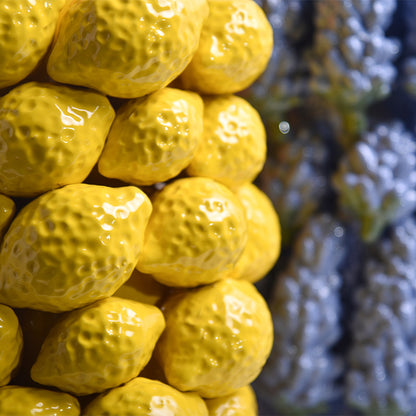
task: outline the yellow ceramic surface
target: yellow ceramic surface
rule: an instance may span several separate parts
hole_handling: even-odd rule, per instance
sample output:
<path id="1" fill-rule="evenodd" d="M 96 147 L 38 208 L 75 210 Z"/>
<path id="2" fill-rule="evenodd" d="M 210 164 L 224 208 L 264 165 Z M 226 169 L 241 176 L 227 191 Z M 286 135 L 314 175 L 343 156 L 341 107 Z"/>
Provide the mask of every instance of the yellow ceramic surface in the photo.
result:
<path id="1" fill-rule="evenodd" d="M 266 67 L 271 55 L 273 46 L 273 36 L 272 29 L 262 9 L 252 0 L 208 0 L 209 8 L 209 15 L 203 26 L 199 47 L 190 64 L 183 73 L 181 79 L 185 88 L 194 90 L 207 94 L 225 94 L 238 92 L 246 88 L 257 79 Z"/>
<path id="2" fill-rule="evenodd" d="M 207 0 L 69 0 L 62 13 L 58 33 L 48 63 L 48 73 L 55 81 L 90 87 L 109 95 L 124 98 L 134 98 L 146 95 L 167 85 L 182 72 L 190 61 L 197 48 L 203 21 L 208 13 Z"/>
<path id="3" fill-rule="evenodd" d="M 150 359 L 156 342 L 164 328 L 165 324 L 162 312 L 154 306 L 119 298 L 112 297 L 97 302 L 78 310 L 70 312 L 66 317 L 53 327 L 44 342 L 36 362 L 32 368 L 31 373 L 33 380 L 41 384 L 53 386 L 76 395 L 84 395 L 100 392 L 120 385 L 136 377 Z"/>
<path id="4" fill-rule="evenodd" d="M 236 193 L 243 205 L 246 213 L 248 234 L 247 243 L 245 248 L 235 267 L 230 273 L 230 277 L 245 279 L 251 282 L 256 282 L 265 276 L 270 270 L 276 262 L 279 256 L 281 247 L 281 235 L 279 219 L 272 203 L 265 193 L 252 184 L 246 184 L 238 189 Z"/>
<path id="5" fill-rule="evenodd" d="M 211 399 L 207 399 L 205 402 L 208 408 L 209 416 L 258 416 L 257 402 L 255 394 L 251 386 L 246 386 L 239 389 L 232 394 L 227 396 Z"/>
<path id="6" fill-rule="evenodd" d="M 248 102 L 241 98 L 233 95 L 204 97 L 204 129 L 203 136 L 199 143 L 196 153 L 187 171 L 191 176 L 199 176 L 210 177 L 219 181 L 232 188 L 237 187 L 247 182 L 253 181 L 263 167 L 266 156 L 266 136 L 265 129 L 259 114 Z"/>
<path id="7" fill-rule="evenodd" d="M 0 304 L 0 386 L 8 384 L 11 378 L 11 375 L 18 365 L 21 355 L 23 343 L 22 331 L 17 317 L 13 310 L 7 306 Z"/>
<path id="8" fill-rule="evenodd" d="M 160 284 L 150 275 L 141 273 L 136 268 L 127 282 L 125 282 L 113 295 L 117 297 L 128 299 L 148 304 L 157 305 L 161 300 L 167 291 L 167 287 Z"/>
<path id="9" fill-rule="evenodd" d="M 232 269 L 245 247 L 247 235 L 245 214 L 242 206 L 237 197 L 225 186 L 209 178 L 186 178 L 176 180 L 165 187 L 153 200 L 153 211 L 146 230 L 144 247 L 136 267 L 144 273 L 152 274 L 161 283 L 170 286 L 191 287 L 212 282 L 221 278 Z"/>
<path id="10" fill-rule="evenodd" d="M 10 86 L 22 80 L 31 73 L 47 50 L 52 40 L 58 18 L 59 12 L 66 0 L 0 0 L 0 88 Z"/>
<path id="11" fill-rule="evenodd" d="M 52 391 L 45 389 L 10 385 L 0 388 L 0 416 L 80 416 L 80 406 L 77 399 L 66 393 Z"/>
<path id="12" fill-rule="evenodd" d="M 271 316 L 267 304 L 251 283 L 245 281 L 230 279 L 224 279 L 210 285 L 173 295 L 167 300 L 162 309 L 166 319 L 166 328 L 158 343 L 156 352 L 169 384 L 182 391 L 194 391 L 206 398 L 213 398 L 233 393 L 237 389 L 250 383 L 257 377 L 270 353 L 273 339 L 273 329 Z"/>
<path id="13" fill-rule="evenodd" d="M 112 188 L 85 184 L 77 184 L 67 186 L 44 194 L 25 206 L 15 218 L 4 238 L 0 251 L 0 302 L 13 306 L 55 312 L 71 310 L 111 295 L 130 277 L 142 248 L 145 228 L 151 212 L 151 202 L 142 191 L 135 187 Z"/>
<path id="14" fill-rule="evenodd" d="M 99 170 L 102 175 L 113 178 L 117 178 L 135 185 L 148 185 L 165 181 L 172 178 L 178 174 L 190 163 L 202 134 L 203 122 L 203 103 L 201 98 L 194 93 L 171 88 L 164 88 L 146 97 L 133 100 L 125 104 L 118 112 L 99 162 Z"/>
<path id="15" fill-rule="evenodd" d="M 112 416 L 208 416 L 208 411 L 204 402 L 201 397 L 194 393 L 182 393 L 170 386 L 155 380 L 140 377 L 132 380 L 121 387 L 116 388 L 100 395 L 89 404 L 83 414 L 83 416 L 97 416 L 101 415 Z"/>
<path id="16" fill-rule="evenodd" d="M 0 192 L 14 196 L 33 196 L 67 184 L 83 182 L 100 156 L 109 130 L 115 114 L 107 98 L 98 93 L 49 84 L 31 82 L 17 87 L 0 99 Z"/>
<path id="17" fill-rule="evenodd" d="M 0 241 L 8 227 L 16 211 L 16 207 L 14 201 L 10 198 L 4 195 L 0 195 Z"/>

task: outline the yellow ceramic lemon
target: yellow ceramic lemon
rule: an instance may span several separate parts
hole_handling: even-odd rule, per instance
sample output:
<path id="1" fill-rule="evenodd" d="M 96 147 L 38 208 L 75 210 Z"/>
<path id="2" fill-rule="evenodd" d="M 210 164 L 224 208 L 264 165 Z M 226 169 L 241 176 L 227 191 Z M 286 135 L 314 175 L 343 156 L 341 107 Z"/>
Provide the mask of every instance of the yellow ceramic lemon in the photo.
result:
<path id="1" fill-rule="evenodd" d="M 62 12 L 58 31 L 48 63 L 48 73 L 55 81 L 90 87 L 109 95 L 124 98 L 136 98 L 153 92 L 167 85 L 182 72 L 190 61 L 198 46 L 202 24 L 208 13 L 207 0 L 70 0 Z"/>
<path id="2" fill-rule="evenodd" d="M 144 273 L 152 274 L 160 283 L 170 286 L 191 287 L 212 282 L 221 278 L 234 267 L 246 244 L 246 221 L 243 208 L 237 197 L 225 186 L 209 178 L 184 178 L 175 181 L 167 185 L 153 200 L 153 212 L 146 229 L 144 246 L 137 265 L 138 269 Z"/>
<path id="3" fill-rule="evenodd" d="M 259 75 L 264 71 L 271 56 L 273 45 L 273 36 L 272 29 L 262 9 L 252 0 L 208 0 L 209 8 L 209 15 L 203 26 L 199 47 L 192 60 L 183 73 L 181 79 L 185 88 L 194 90 L 207 94 L 222 94 L 233 93 L 243 90 L 256 80 Z"/>
<path id="4" fill-rule="evenodd" d="M 85 184 L 77 184 L 64 187 L 44 194 L 25 206 L 15 218 L 4 238 L 0 251 L 0 301 L 11 306 L 58 312 L 71 310 L 111 295 L 129 278 L 136 264 L 143 242 L 145 228 L 151 212 L 151 202 L 142 191 L 135 187 L 112 188 Z"/>
<path id="5" fill-rule="evenodd" d="M 52 40 L 60 10 L 64 4 L 66 0 L 1 0 L 0 6 L 0 88 L 10 86 L 22 80 L 31 73 L 46 52 Z"/>
<path id="6" fill-rule="evenodd" d="M 13 310 L 7 306 L 0 304 L 0 386 L 8 384 L 11 379 L 12 374 L 18 365 L 21 355 L 23 343 L 22 331 L 17 317 Z"/>
<path id="7" fill-rule="evenodd" d="M 208 416 L 208 411 L 204 402 L 201 397 L 194 393 L 183 393 L 168 385 L 155 380 L 140 377 L 132 380 L 120 387 L 111 390 L 100 395 L 91 402 L 84 411 L 83 416 L 96 416 L 100 415 L 113 416 Z"/>
<path id="8" fill-rule="evenodd" d="M 135 185 L 149 185 L 170 179 L 177 175 L 190 163 L 202 134 L 203 122 L 203 103 L 201 98 L 194 93 L 171 88 L 164 88 L 146 97 L 133 100 L 125 104 L 118 112 L 99 162 L 99 170 L 102 175 L 113 178 L 117 178 Z"/>
<path id="9" fill-rule="evenodd" d="M 279 219 L 272 203 L 265 193 L 264 193 L 253 184 L 246 184 L 239 188 L 236 192 L 245 209 L 247 221 L 248 236 L 246 246 L 234 269 L 230 272 L 230 277 L 245 279 L 251 282 L 256 282 L 265 276 L 273 266 L 279 257 L 281 246 L 281 235 Z"/>
<path id="10" fill-rule="evenodd" d="M 258 416 L 257 402 L 254 390 L 248 385 L 237 390 L 230 395 L 212 399 L 207 399 L 205 402 L 208 408 L 209 416 Z"/>
<path id="11" fill-rule="evenodd" d="M 199 176 L 210 177 L 219 181 L 230 187 L 235 188 L 247 182 L 253 181 L 263 167 L 266 156 L 266 132 L 259 114 L 248 102 L 241 98 L 233 95 L 204 97 L 204 131 L 195 154 L 187 171 L 192 176 Z"/>
<path id="12" fill-rule="evenodd" d="M 51 391 L 46 389 L 11 385 L 0 388 L 0 416 L 30 416 L 34 415 L 38 416 L 80 416 L 80 406 L 78 400 L 70 395 L 62 392 Z"/>
<path id="13" fill-rule="evenodd" d="M 80 309 L 69 313 L 65 318 L 52 328 L 44 342 L 36 362 L 32 368 L 31 373 L 33 380 L 41 384 L 53 386 L 76 395 L 85 395 L 100 392 L 120 385 L 136 377 L 150 359 L 156 342 L 164 328 L 165 324 L 162 312 L 154 306 L 119 298 L 112 297 L 102 300 Z"/>
<path id="14" fill-rule="evenodd" d="M 148 304 L 157 305 L 167 292 L 167 287 L 160 284 L 150 275 L 141 273 L 136 268 L 127 282 L 125 282 L 114 294 L 114 296 Z"/>
<path id="15" fill-rule="evenodd" d="M 49 84 L 30 82 L 14 89 L 0 99 L 0 192 L 14 196 L 33 196 L 67 184 L 83 182 L 100 156 L 109 130 L 115 114 L 107 98 L 98 93 Z"/>
<path id="16" fill-rule="evenodd" d="M 166 319 L 166 328 L 159 341 L 156 352 L 169 384 L 182 391 L 194 391 L 206 398 L 213 398 L 230 394 L 239 388 L 251 383 L 259 374 L 271 350 L 273 338 L 273 329 L 271 316 L 265 301 L 252 284 L 245 281 L 230 279 L 225 279 L 209 285 L 173 295 L 164 304 L 162 309 Z"/>
<path id="17" fill-rule="evenodd" d="M 8 227 L 16 211 L 16 207 L 14 201 L 10 198 L 4 195 L 0 195 L 0 241 Z"/>

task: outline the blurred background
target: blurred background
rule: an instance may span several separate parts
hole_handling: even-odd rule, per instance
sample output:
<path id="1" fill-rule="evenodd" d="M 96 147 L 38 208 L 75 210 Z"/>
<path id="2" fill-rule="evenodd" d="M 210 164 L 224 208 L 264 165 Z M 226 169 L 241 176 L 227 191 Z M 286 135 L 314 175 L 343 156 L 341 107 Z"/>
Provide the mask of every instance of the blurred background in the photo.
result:
<path id="1" fill-rule="evenodd" d="M 243 94 L 260 112 L 268 131 L 269 156 L 264 170 L 256 182 L 271 198 L 280 218 L 283 236 L 283 247 L 280 259 L 270 274 L 257 285 L 269 303 L 273 315 L 276 341 L 271 355 L 261 375 L 254 385 L 258 396 L 261 416 L 272 415 L 416 415 L 416 97 L 416 0 L 255 0 L 265 11 L 274 29 L 274 52 L 268 68 L 259 80 Z"/>

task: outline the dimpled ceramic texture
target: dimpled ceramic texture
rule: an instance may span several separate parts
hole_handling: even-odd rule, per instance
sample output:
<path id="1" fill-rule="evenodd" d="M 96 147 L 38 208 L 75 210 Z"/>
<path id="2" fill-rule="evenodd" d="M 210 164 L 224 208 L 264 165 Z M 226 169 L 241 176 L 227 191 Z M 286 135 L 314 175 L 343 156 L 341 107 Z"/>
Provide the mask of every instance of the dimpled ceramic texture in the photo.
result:
<path id="1" fill-rule="evenodd" d="M 224 94 L 233 93 L 243 90 L 253 83 L 266 67 L 271 55 L 273 46 L 273 36 L 272 29 L 262 9 L 252 0 L 209 0 L 209 15 L 202 29 L 199 47 L 191 62 L 182 74 L 181 79 L 185 88 L 198 91 L 207 94 Z"/>
<path id="2" fill-rule="evenodd" d="M 258 416 L 257 402 L 255 394 L 251 386 L 246 386 L 239 389 L 231 395 L 212 399 L 207 399 L 205 402 L 208 408 L 209 416 Z"/>
<path id="3" fill-rule="evenodd" d="M 49 84 L 30 82 L 17 87 L 0 99 L 0 192 L 13 196 L 33 196 L 67 184 L 83 182 L 97 161 L 104 146 L 105 140 L 115 115 L 114 111 L 107 98 L 98 93 Z"/>
<path id="4" fill-rule="evenodd" d="M 4 195 L 0 195 L 0 242 L 3 235 L 11 221 L 16 211 L 16 207 L 14 201 L 10 198 Z"/>
<path id="5" fill-rule="evenodd" d="M 96 416 L 100 415 L 111 416 L 208 416 L 208 411 L 204 402 L 201 397 L 194 393 L 183 393 L 170 386 L 155 380 L 151 380 L 143 377 L 139 377 L 130 381 L 123 386 L 114 389 L 102 394 L 93 400 L 87 407 L 82 416 Z"/>
<path id="6" fill-rule="evenodd" d="M 165 86 L 181 73 L 191 59 L 197 48 L 202 24 L 208 13 L 207 0 L 70 0 L 63 10 L 58 32 L 48 63 L 48 73 L 55 81 L 90 87 L 109 95 L 124 98 L 134 98 L 146 95 Z"/>
<path id="7" fill-rule="evenodd" d="M 46 52 L 52 40 L 60 10 L 64 4 L 66 0 L 1 0 L 0 6 L 0 88 L 10 86 L 22 80 L 32 72 L 40 60 Z"/>
<path id="8" fill-rule="evenodd" d="M 114 294 L 114 296 L 154 305 L 158 304 L 166 293 L 167 291 L 167 287 L 160 284 L 150 275 L 144 274 L 135 269 L 128 281 L 125 282 Z"/>
<path id="9" fill-rule="evenodd" d="M 0 416 L 30 416 L 34 415 L 39 416 L 80 416 L 80 406 L 78 400 L 70 395 L 62 392 L 57 392 L 44 389 L 29 387 L 24 387 L 11 385 L 0 388 Z"/>
<path id="10" fill-rule="evenodd" d="M 264 277 L 270 270 L 276 262 L 279 256 L 281 247 L 281 235 L 279 218 L 270 200 L 265 193 L 252 184 L 246 184 L 239 188 L 236 193 L 243 205 L 246 213 L 248 233 L 247 243 L 245 248 L 234 269 L 230 272 L 230 277 L 247 280 L 254 283 Z"/>
<path id="11" fill-rule="evenodd" d="M 97 302 L 75 311 L 70 312 L 65 318 L 52 328 L 44 342 L 37 359 L 31 370 L 32 379 L 38 383 L 52 386 L 76 395 L 86 395 L 100 392 L 120 385 L 136 377 L 150 359 L 156 342 L 165 326 L 165 322 L 162 312 L 154 306 L 119 298 L 111 297 Z"/>
<path id="12" fill-rule="evenodd" d="M 230 279 L 224 279 L 213 284 L 171 296 L 164 304 L 162 309 L 166 319 L 166 328 L 159 341 L 156 352 L 169 384 L 183 391 L 194 391 L 206 398 L 213 398 L 233 393 L 237 389 L 250 383 L 258 376 L 271 350 L 273 338 L 273 329 L 271 316 L 265 301 L 252 284 L 245 281 Z"/>
<path id="13" fill-rule="evenodd" d="M 259 114 L 248 102 L 241 98 L 233 95 L 224 95 L 226 96 L 208 97 L 204 98 L 204 131 L 196 152 L 187 171 L 191 176 L 199 176 L 210 177 L 219 181 L 231 188 L 235 188 L 255 179 L 263 167 L 266 157 L 266 132 Z"/>
<path id="14" fill-rule="evenodd" d="M 151 212 L 151 203 L 147 196 L 136 187 L 111 188 L 97 185 L 77 184 L 67 186 L 44 194 L 25 206 L 15 218 L 4 238 L 0 251 L 0 302 L 16 307 L 22 307 L 53 312 L 58 312 L 71 310 L 111 295 L 129 278 L 136 264 L 143 243 L 144 231 Z"/>
<path id="15" fill-rule="evenodd" d="M 221 278 L 232 269 L 245 247 L 247 235 L 244 209 L 236 196 L 225 186 L 209 178 L 184 178 L 175 181 L 167 185 L 153 200 L 153 212 L 146 229 L 144 246 L 137 267 L 141 272 L 151 274 L 158 281 L 169 286 L 190 287 L 213 282 Z"/>
<path id="16" fill-rule="evenodd" d="M 16 368 L 18 366 L 23 346 L 23 340 L 22 331 L 17 317 L 13 310 L 7 306 L 0 304 L 0 386 L 8 384 L 11 378 L 12 373 Z"/>
<path id="17" fill-rule="evenodd" d="M 203 108 L 202 99 L 194 93 L 171 88 L 164 88 L 146 97 L 133 100 L 124 105 L 118 112 L 99 162 L 99 170 L 102 175 L 113 178 L 117 178 L 135 185 L 149 185 L 159 182 L 163 182 L 176 176 L 190 163 L 202 134 Z"/>

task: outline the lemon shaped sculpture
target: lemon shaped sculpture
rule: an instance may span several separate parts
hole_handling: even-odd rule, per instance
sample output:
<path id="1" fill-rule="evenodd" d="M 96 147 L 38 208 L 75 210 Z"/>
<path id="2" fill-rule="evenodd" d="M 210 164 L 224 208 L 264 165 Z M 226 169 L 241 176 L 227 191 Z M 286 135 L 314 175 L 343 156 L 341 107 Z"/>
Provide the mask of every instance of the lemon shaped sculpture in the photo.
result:
<path id="1" fill-rule="evenodd" d="M 135 187 L 113 188 L 95 185 L 75 184 L 51 191 L 37 198 L 24 207 L 15 218 L 4 238 L 0 251 L 0 301 L 13 307 L 37 309 L 52 312 L 61 312 L 81 307 L 96 300 L 111 296 L 131 275 L 143 244 L 144 231 L 151 211 L 151 202 L 142 191 Z"/>
<path id="2" fill-rule="evenodd" d="M 156 342 L 165 326 L 165 322 L 162 312 L 154 306 L 115 297 L 111 297 L 94 303 L 83 308 L 71 312 L 50 331 L 43 344 L 37 359 L 31 370 L 32 379 L 38 383 L 53 386 L 78 396 L 101 392 L 107 389 L 116 387 L 136 377 L 150 359 Z"/>
<path id="3" fill-rule="evenodd" d="M 95 416 L 99 415 L 116 416 L 151 416 L 155 415 L 194 416 L 208 416 L 208 411 L 204 402 L 201 397 L 194 393 L 183 393 L 168 385 L 155 380 L 151 380 L 143 377 L 138 377 L 119 387 L 102 394 L 93 400 L 87 407 L 83 416 Z"/>
<path id="4" fill-rule="evenodd" d="M 209 8 L 209 15 L 203 26 L 198 49 L 190 63 L 181 76 L 181 80 L 185 88 L 197 91 L 206 94 L 225 94 L 238 92 L 250 86 L 265 69 L 271 56 L 273 45 L 273 31 L 262 9 L 252 0 L 208 0 Z"/>
<path id="5" fill-rule="evenodd" d="M 191 287 L 209 283 L 220 279 L 234 267 L 246 244 L 247 233 L 246 221 L 243 207 L 236 196 L 225 186 L 209 178 L 183 178 L 166 185 L 162 190 L 153 200 L 153 212 L 146 229 L 144 246 L 137 265 L 139 271 L 150 274 L 159 282 L 168 286 Z"/>
<path id="6" fill-rule="evenodd" d="M 72 183 L 80 183 L 87 177 L 100 156 L 115 113 L 107 98 L 98 93 L 44 83 L 31 82 L 18 86 L 0 99 L 0 192 L 12 196 L 34 196 L 55 188 Z"/>
<path id="7" fill-rule="evenodd" d="M 13 85 L 27 77 L 35 68 L 41 59 L 46 53 L 52 41 L 58 19 L 59 13 L 66 0 L 1 0 L 0 6 L 0 89 L 6 87 Z"/>
<path id="8" fill-rule="evenodd" d="M 0 303 L 0 382 L 0 386 L 4 386 L 10 382 L 12 374 L 18 366 L 21 356 L 23 345 L 23 340 L 22 331 L 17 316 L 11 308 Z"/>
<path id="9" fill-rule="evenodd" d="M 163 182 L 176 176 L 190 163 L 202 134 L 203 124 L 203 103 L 201 97 L 194 93 L 171 88 L 164 88 L 148 96 L 129 101 L 118 111 L 103 152 L 99 161 L 99 172 L 106 177 L 116 178 L 135 185 L 151 185 L 159 182 Z"/>
<path id="10" fill-rule="evenodd" d="M 124 98 L 136 98 L 153 92 L 167 85 L 183 71 L 190 61 L 198 46 L 202 24 L 208 13 L 207 0 L 69 0 L 62 12 L 58 31 L 47 66 L 48 73 L 55 81 L 94 88 L 108 95 Z"/>
<path id="11" fill-rule="evenodd" d="M 0 416 L 21 416 L 25 415 L 54 416 L 60 415 L 71 416 L 80 416 L 80 406 L 78 400 L 74 397 L 66 393 L 53 391 L 45 389 L 12 385 L 0 387 Z"/>
<path id="12" fill-rule="evenodd" d="M 156 350 L 157 356 L 169 384 L 182 391 L 194 391 L 206 398 L 214 398 L 227 395 L 250 383 L 257 377 L 270 353 L 273 339 L 273 330 L 272 319 L 266 302 L 251 283 L 239 280 L 225 279 L 212 284 L 173 295 L 165 302 L 162 309 L 166 319 L 166 328 L 160 339 Z"/>
<path id="13" fill-rule="evenodd" d="M 12 220 L 14 216 L 16 211 L 16 207 L 14 201 L 10 198 L 4 195 L 0 195 L 0 241 L 6 230 Z"/>

